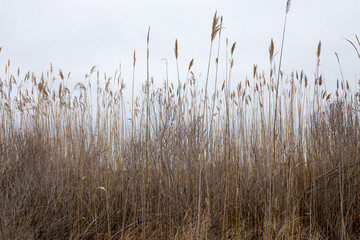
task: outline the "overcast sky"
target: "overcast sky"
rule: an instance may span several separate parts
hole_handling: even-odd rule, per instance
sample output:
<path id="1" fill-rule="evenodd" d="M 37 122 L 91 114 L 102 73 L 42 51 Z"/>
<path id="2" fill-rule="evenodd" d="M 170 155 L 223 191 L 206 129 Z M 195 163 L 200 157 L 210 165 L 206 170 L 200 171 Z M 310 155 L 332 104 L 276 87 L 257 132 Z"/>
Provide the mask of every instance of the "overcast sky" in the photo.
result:
<path id="1" fill-rule="evenodd" d="M 268 48 L 272 37 L 274 39 L 276 51 L 280 49 L 283 24 L 285 12 L 286 0 L 239 0 L 235 1 L 195 0 L 172 1 L 168 0 L 54 0 L 0 0 L 0 44 L 3 48 L 0 59 L 2 77 L 6 62 L 10 58 L 13 73 L 19 66 L 24 74 L 28 70 L 38 73 L 47 70 L 51 61 L 55 70 L 72 71 L 71 82 L 81 81 L 95 64 L 100 71 L 112 76 L 121 61 L 123 75 L 127 88 L 127 92 L 131 92 L 132 66 L 132 54 L 136 49 L 137 61 L 136 81 L 138 85 L 144 82 L 146 75 L 146 36 L 148 27 L 151 26 L 150 42 L 151 74 L 158 85 L 165 79 L 165 66 L 162 58 L 168 58 L 170 77 L 176 82 L 175 60 L 173 51 L 175 39 L 179 40 L 179 51 L 181 78 L 185 79 L 186 69 L 191 59 L 195 58 L 194 72 L 204 83 L 209 49 L 212 18 L 216 9 L 224 18 L 223 38 L 228 37 L 230 43 L 237 41 L 233 78 L 233 82 L 244 81 L 246 75 L 250 75 L 253 64 L 257 64 L 259 69 L 269 71 Z M 293 0 L 288 16 L 283 58 L 283 69 L 288 74 L 294 69 L 304 69 L 310 78 L 313 77 L 316 60 L 316 50 L 318 42 L 322 40 L 321 71 L 324 75 L 329 90 L 334 90 L 336 81 L 341 76 L 334 52 L 339 53 L 345 77 L 354 89 L 356 79 L 360 79 L 360 62 L 351 46 L 343 38 L 355 39 L 353 34 L 360 34 L 360 0 Z M 225 60 L 225 51 L 220 54 L 220 62 Z M 219 73 L 221 80 L 225 74 L 222 68 Z M 225 48 L 224 38 L 221 49 Z"/>

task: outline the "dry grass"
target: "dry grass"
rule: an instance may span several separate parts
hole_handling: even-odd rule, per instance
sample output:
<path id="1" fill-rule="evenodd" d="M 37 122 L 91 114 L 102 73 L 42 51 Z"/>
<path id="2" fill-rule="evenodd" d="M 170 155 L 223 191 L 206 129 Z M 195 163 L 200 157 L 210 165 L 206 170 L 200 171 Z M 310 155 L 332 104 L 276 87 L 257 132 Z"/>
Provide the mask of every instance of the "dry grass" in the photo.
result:
<path id="1" fill-rule="evenodd" d="M 123 100 L 124 83 L 119 72 L 111 78 L 105 76 L 105 86 L 100 85 L 99 72 L 93 67 L 84 82 L 78 83 L 75 89 L 69 89 L 64 73 L 55 74 L 52 67 L 40 78 L 30 73 L 21 78 L 20 73 L 13 75 L 9 70 L 0 78 L 0 220 L 0 239 L 314 239 L 360 239 L 360 217 L 359 94 L 352 93 L 346 80 L 339 81 L 337 91 L 332 96 L 325 90 L 323 77 L 316 71 L 314 79 L 309 79 L 302 71 L 283 74 L 275 70 L 273 41 L 269 49 L 271 70 L 267 77 L 254 66 L 253 76 L 231 89 L 231 73 L 234 61 L 235 43 L 231 48 L 229 56 L 227 40 L 226 55 L 226 75 L 221 89 L 215 91 L 212 99 L 207 99 L 207 85 L 211 75 L 207 74 L 204 97 L 192 70 L 195 61 L 189 63 L 187 78 L 182 84 L 178 73 L 178 90 L 166 80 L 163 88 L 153 89 L 149 74 L 140 99 L 133 96 L 130 121 L 126 118 Z M 222 19 L 215 15 L 211 39 L 211 49 L 214 40 L 221 35 Z M 180 57 L 176 40 L 175 47 L 176 60 Z M 320 45 L 316 58 L 320 63 Z M 97 87 L 92 92 L 93 82 L 97 82 Z M 217 73 L 218 53 L 215 61 Z M 134 70 L 136 60 L 134 51 Z"/>

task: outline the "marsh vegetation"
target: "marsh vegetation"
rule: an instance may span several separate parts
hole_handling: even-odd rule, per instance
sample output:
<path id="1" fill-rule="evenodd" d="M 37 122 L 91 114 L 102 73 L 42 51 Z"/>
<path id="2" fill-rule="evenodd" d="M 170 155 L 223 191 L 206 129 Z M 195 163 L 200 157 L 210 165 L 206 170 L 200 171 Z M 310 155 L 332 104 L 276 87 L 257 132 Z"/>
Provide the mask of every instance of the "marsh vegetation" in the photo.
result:
<path id="1" fill-rule="evenodd" d="M 215 15 L 213 20 L 206 86 L 200 86 L 192 69 L 196 61 L 190 61 L 185 79 L 165 79 L 161 88 L 155 88 L 149 74 L 139 97 L 134 96 L 134 80 L 127 79 L 127 89 L 119 71 L 112 77 L 101 77 L 95 66 L 75 88 L 69 88 L 67 75 L 51 68 L 40 77 L 29 72 L 22 76 L 20 72 L 11 73 L 10 60 L 0 81 L 0 239 L 360 239 L 360 158 L 359 91 L 350 89 L 348 80 L 338 79 L 336 92 L 327 92 L 324 78 L 319 72 L 321 49 L 320 42 L 314 59 L 317 63 L 316 72 L 309 76 L 301 70 L 285 73 L 275 64 L 278 60 L 274 42 L 270 42 L 269 53 L 270 70 L 265 73 L 254 65 L 253 75 L 243 80 L 233 79 L 232 74 L 237 44 L 226 41 L 225 59 L 221 58 L 216 44 L 221 39 L 222 18 Z M 225 79 L 218 78 L 218 61 L 226 61 Z M 124 103 L 123 94 L 125 90 L 133 92 L 131 107 Z M 356 52 L 360 47 L 357 36 L 351 42 Z M 174 58 L 178 60 L 178 44 L 176 40 Z M 136 55 L 134 51 L 133 68 L 136 69 Z M 222 88 L 216 88 L 218 80 Z M 209 84 L 215 84 L 212 92 Z"/>

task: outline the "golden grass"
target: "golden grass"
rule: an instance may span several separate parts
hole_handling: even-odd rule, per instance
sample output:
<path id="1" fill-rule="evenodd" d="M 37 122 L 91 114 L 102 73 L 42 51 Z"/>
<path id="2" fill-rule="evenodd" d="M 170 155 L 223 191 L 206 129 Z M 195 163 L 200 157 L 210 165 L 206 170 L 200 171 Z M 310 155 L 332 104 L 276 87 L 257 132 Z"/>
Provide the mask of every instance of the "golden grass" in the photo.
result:
<path id="1" fill-rule="evenodd" d="M 216 89 L 212 99 L 207 99 L 207 86 L 210 75 L 211 49 L 205 87 L 203 96 L 192 68 L 194 61 L 190 62 L 184 84 L 179 82 L 177 91 L 167 77 L 163 87 L 151 90 L 148 59 L 146 84 L 141 98 L 131 97 L 131 119 L 127 119 L 123 97 L 125 85 L 119 71 L 112 77 L 104 76 L 104 86 L 100 84 L 99 72 L 93 67 L 84 82 L 79 82 L 73 90 L 68 88 L 66 73 L 54 74 L 52 65 L 47 74 L 38 77 L 28 72 L 23 78 L 9 72 L 10 60 L 5 75 L 0 78 L 0 239 L 315 239 L 360 239 L 360 220 L 359 93 L 352 92 L 347 81 L 340 80 L 335 95 L 328 94 L 323 83 L 325 79 L 319 74 L 320 44 L 317 55 L 317 68 L 314 79 L 308 78 L 303 71 L 295 71 L 287 75 L 275 70 L 274 43 L 269 44 L 270 72 L 267 77 L 254 66 L 253 76 L 231 88 L 231 73 L 234 61 L 235 43 L 231 45 L 229 56 L 226 42 L 226 76 L 220 89 Z M 216 37 L 221 35 L 222 19 L 215 15 L 211 37 L 211 46 Z M 92 95 L 93 82 L 97 82 L 96 95 Z M 175 46 L 175 58 L 179 59 L 177 40 Z M 136 56 L 134 51 L 133 66 L 135 71 Z M 219 52 L 216 58 L 216 75 L 219 58 Z M 133 94 L 135 76 L 133 74 L 132 89 Z"/>

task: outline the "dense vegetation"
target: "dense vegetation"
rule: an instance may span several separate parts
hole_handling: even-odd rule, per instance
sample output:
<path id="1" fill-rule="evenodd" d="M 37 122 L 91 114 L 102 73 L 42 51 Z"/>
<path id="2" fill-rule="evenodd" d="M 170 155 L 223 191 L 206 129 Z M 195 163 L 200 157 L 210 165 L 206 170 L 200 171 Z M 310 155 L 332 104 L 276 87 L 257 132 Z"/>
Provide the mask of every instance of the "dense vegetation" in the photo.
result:
<path id="1" fill-rule="evenodd" d="M 74 89 L 69 88 L 68 79 L 61 70 L 58 75 L 50 68 L 47 73 L 39 77 L 29 72 L 23 77 L 18 73 L 10 73 L 10 60 L 0 81 L 0 239 L 9 239 L 360 239 L 360 153 L 359 94 L 350 90 L 348 80 L 338 79 L 336 92 L 331 94 L 326 91 L 323 77 L 319 73 L 321 46 L 320 42 L 317 53 L 317 71 L 309 78 L 302 70 L 286 74 L 275 66 L 274 42 L 270 43 L 269 52 L 271 70 L 268 75 L 254 67 L 253 76 L 237 83 L 235 88 L 231 88 L 231 74 L 234 58 L 235 44 L 229 46 L 226 40 L 226 59 L 214 58 L 210 49 L 209 64 L 205 87 L 200 87 L 192 69 L 194 61 L 189 64 L 186 80 L 176 79 L 176 84 L 167 78 L 161 88 L 154 88 L 149 77 L 143 87 L 143 94 L 137 98 L 133 97 L 130 109 L 131 116 L 127 116 L 123 97 L 124 83 L 120 73 L 102 80 L 94 67 L 84 81 L 78 83 Z M 208 83 L 217 85 L 218 61 L 227 61 L 222 87 L 209 94 Z M 215 40 L 221 38 L 222 19 L 215 15 L 211 37 L 211 49 Z M 357 38 L 352 44 L 356 50 L 360 45 Z M 177 40 L 174 57 L 178 59 Z M 137 66 L 134 52 L 133 67 Z"/>

